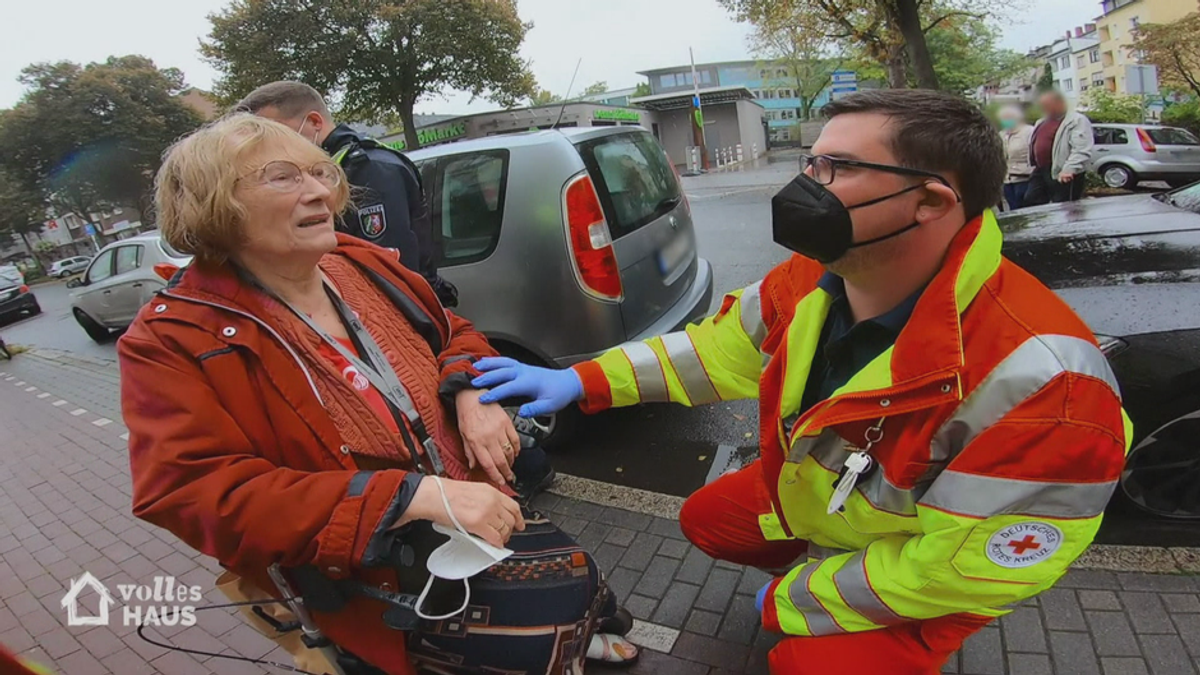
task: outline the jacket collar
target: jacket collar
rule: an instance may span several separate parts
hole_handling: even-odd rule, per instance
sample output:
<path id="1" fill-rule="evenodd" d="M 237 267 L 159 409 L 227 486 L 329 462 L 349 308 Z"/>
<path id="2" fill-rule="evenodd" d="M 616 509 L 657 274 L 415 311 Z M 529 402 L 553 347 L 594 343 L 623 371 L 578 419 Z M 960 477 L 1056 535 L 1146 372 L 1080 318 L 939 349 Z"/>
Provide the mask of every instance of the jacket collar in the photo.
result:
<path id="1" fill-rule="evenodd" d="M 330 133 L 322 143 L 321 146 L 331 156 L 347 145 L 357 143 L 361 141 L 362 137 L 350 127 L 345 124 L 338 124 Z"/>
<path id="2" fill-rule="evenodd" d="M 961 371 L 965 361 L 962 339 L 961 315 L 1000 265 L 1002 237 L 993 212 L 987 209 L 984 214 L 964 226 L 953 240 L 941 269 L 918 299 L 909 320 L 897 339 L 891 361 L 892 382 L 897 385 L 924 378 L 936 373 Z"/>

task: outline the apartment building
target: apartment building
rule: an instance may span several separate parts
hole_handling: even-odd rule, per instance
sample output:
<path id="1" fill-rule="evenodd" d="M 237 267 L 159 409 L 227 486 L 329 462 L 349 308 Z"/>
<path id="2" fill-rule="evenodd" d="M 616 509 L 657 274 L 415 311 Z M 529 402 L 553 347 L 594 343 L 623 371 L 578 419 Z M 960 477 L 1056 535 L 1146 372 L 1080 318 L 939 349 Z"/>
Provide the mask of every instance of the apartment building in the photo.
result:
<path id="1" fill-rule="evenodd" d="M 1051 66 L 1054 87 L 1063 93 L 1072 107 L 1078 106 L 1082 94 L 1090 87 L 1090 60 L 1093 50 L 1099 46 L 1094 23 L 1081 27 L 1076 27 L 1073 32 L 1069 31 L 1060 39 L 1051 45 L 1047 61 Z M 1094 58 L 1099 62 L 1098 50 Z"/>
<path id="2" fill-rule="evenodd" d="M 1091 71 L 1092 86 L 1102 85 L 1114 92 L 1126 94 L 1154 93 L 1157 89 L 1152 69 L 1141 67 L 1136 57 L 1130 51 L 1134 28 L 1145 23 L 1169 23 L 1200 9 L 1197 0 L 1102 0 L 1103 15 L 1096 19 L 1100 68 Z"/>

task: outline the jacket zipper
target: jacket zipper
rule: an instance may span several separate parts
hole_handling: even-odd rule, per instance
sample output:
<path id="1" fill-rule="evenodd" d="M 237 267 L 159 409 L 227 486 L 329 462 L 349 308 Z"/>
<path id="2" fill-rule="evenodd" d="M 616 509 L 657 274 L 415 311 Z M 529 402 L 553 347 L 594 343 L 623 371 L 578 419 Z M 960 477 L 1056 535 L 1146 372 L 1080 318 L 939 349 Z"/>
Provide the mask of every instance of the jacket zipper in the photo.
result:
<path id="1" fill-rule="evenodd" d="M 893 397 L 923 386 L 928 382 L 923 381 L 906 386 L 902 389 L 885 394 L 880 390 L 853 393 L 840 396 L 836 398 L 828 399 L 821 404 L 812 408 L 804 415 L 799 418 L 787 434 L 787 444 L 785 452 L 795 444 L 798 432 L 808 420 L 812 419 L 819 413 L 837 402 L 851 400 L 858 400 Z M 850 420 L 841 423 L 857 421 L 874 418 L 874 413 Z M 931 382 L 941 378 L 929 378 Z M 781 425 L 783 421 L 782 415 L 780 421 Z"/>
<path id="2" fill-rule="evenodd" d="M 308 369 L 294 350 L 276 331 L 264 322 L 251 314 L 217 303 L 172 294 L 166 290 L 162 290 L 162 295 L 184 301 L 191 302 L 224 310 L 252 320 L 265 329 L 285 348 L 299 366 L 318 401 L 324 406 L 323 400 Z"/>

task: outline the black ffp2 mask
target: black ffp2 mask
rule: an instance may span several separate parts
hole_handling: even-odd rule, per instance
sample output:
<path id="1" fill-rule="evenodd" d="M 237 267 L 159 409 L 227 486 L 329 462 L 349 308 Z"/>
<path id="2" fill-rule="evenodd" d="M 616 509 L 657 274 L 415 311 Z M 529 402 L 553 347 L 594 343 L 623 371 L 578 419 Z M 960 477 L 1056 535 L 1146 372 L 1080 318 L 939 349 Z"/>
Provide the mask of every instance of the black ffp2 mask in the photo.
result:
<path id="1" fill-rule="evenodd" d="M 831 191 L 806 174 L 801 173 L 772 198 L 772 220 L 774 241 L 781 246 L 824 264 L 832 263 L 844 256 L 851 249 L 893 238 L 916 227 L 921 223 L 915 222 L 891 233 L 861 242 L 854 242 L 851 210 L 875 204 L 923 187 L 923 183 L 914 185 L 893 193 L 848 207 L 843 204 Z"/>

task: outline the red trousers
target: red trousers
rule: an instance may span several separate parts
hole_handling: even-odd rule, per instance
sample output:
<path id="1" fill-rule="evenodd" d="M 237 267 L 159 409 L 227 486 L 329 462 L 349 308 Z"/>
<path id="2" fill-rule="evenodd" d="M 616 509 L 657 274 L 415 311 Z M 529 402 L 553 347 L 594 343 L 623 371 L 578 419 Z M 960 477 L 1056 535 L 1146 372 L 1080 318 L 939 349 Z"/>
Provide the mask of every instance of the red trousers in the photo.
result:
<path id="1" fill-rule="evenodd" d="M 956 614 L 923 621 L 916 621 L 872 631 L 816 637 L 789 637 L 782 640 L 769 654 L 770 672 L 774 675 L 858 675 L 880 673 L 892 675 L 924 675 L 937 673 L 951 654 L 960 648 L 966 638 L 990 622 L 991 618 L 967 614 Z M 697 491 L 685 503 L 680 514 L 682 532 L 695 546 L 714 558 L 767 569 L 791 567 L 807 551 L 807 541 L 766 541 L 759 527 L 758 515 L 771 512 L 770 497 L 762 476 L 761 461 L 738 472 L 725 476 Z"/>

